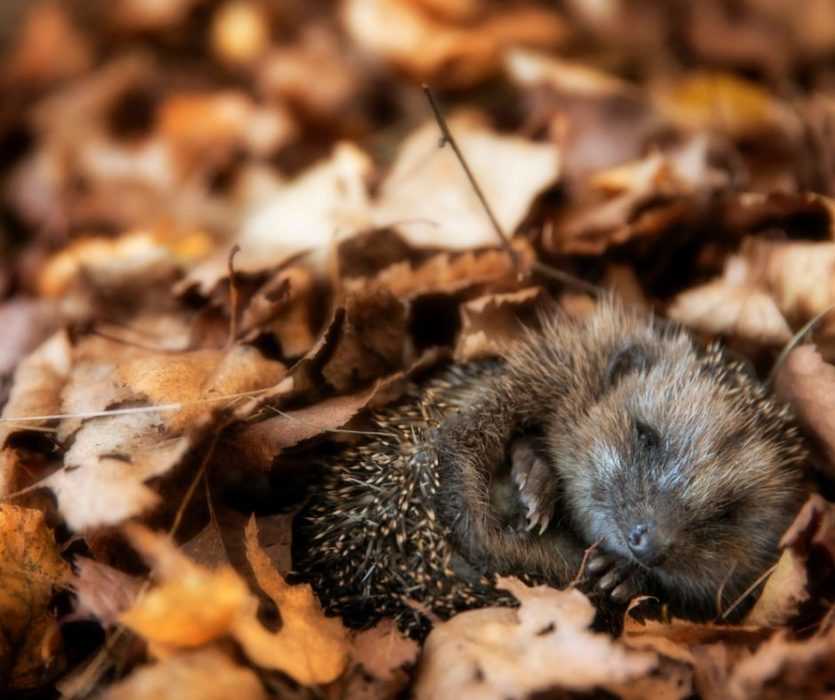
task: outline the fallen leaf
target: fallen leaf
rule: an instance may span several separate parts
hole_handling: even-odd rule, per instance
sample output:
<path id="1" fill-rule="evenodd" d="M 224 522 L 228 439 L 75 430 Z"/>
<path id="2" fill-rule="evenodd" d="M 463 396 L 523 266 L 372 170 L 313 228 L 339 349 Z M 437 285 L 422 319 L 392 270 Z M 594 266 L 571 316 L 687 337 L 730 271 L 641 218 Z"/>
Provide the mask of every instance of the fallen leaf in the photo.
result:
<path id="1" fill-rule="evenodd" d="M 280 415 L 256 423 L 243 429 L 236 435 L 235 440 L 244 456 L 246 463 L 267 470 L 280 452 L 303 441 L 343 426 L 365 407 L 378 389 L 379 382 L 369 388 L 351 395 L 340 396 L 322 401 L 311 406 L 291 411 L 284 411 Z"/>
<path id="2" fill-rule="evenodd" d="M 118 621 L 119 616 L 133 604 L 141 589 L 141 581 L 107 565 L 85 557 L 75 557 L 74 562 L 77 573 L 72 585 L 77 599 L 73 616 L 81 618 L 92 617 L 106 627 L 110 627 Z"/>
<path id="3" fill-rule="evenodd" d="M 461 305 L 460 309 L 462 326 L 456 345 L 455 356 L 458 361 L 464 361 L 501 354 L 508 341 L 518 336 L 525 323 L 536 320 L 536 309 L 544 303 L 545 292 L 541 287 L 522 288 L 517 292 L 489 295 L 476 298 Z"/>
<path id="4" fill-rule="evenodd" d="M 281 614 L 282 628 L 275 634 L 268 632 L 257 619 L 258 602 L 241 578 L 227 565 L 213 571 L 189 561 L 167 538 L 136 525 L 127 526 L 125 530 L 131 542 L 154 567 L 154 573 L 160 584 L 140 597 L 132 608 L 121 615 L 121 621 L 148 641 L 154 654 L 165 659 L 175 655 L 182 649 L 201 646 L 227 635 L 236 639 L 251 660 L 264 668 L 283 671 L 304 685 L 330 682 L 340 675 L 347 661 L 347 638 L 338 620 L 324 618 L 309 586 L 288 586 L 274 568 L 268 556 L 257 544 L 257 528 L 252 522 L 247 529 L 247 555 L 259 585 L 275 602 Z"/>
<path id="5" fill-rule="evenodd" d="M 226 700 L 231 697 L 244 698 L 248 700 L 265 700 L 268 696 L 255 672 L 236 664 L 218 648 L 210 646 L 192 651 L 182 652 L 148 666 L 138 668 L 125 679 L 107 688 L 102 696 L 104 700 Z"/>
<path id="6" fill-rule="evenodd" d="M 556 45 L 566 37 L 567 29 L 557 14 L 541 10 L 535 6 L 503 8 L 474 23 L 469 15 L 461 25 L 447 22 L 455 17 L 438 18 L 412 0 L 351 0 L 343 6 L 342 14 L 344 23 L 355 42 L 418 78 L 449 87 L 465 87 L 481 81 L 497 71 L 503 50 L 512 46 L 548 47 Z"/>
<path id="7" fill-rule="evenodd" d="M 460 613 L 446 622 L 436 625 L 426 641 L 415 689 L 416 698 L 499 698 L 548 690 L 588 690 L 629 681 L 643 676 L 656 667 L 658 662 L 656 654 L 632 651 L 612 640 L 608 635 L 590 632 L 589 628 L 594 617 L 594 607 L 579 590 L 560 591 L 543 586 L 529 588 L 514 579 L 500 579 L 500 586 L 510 591 L 521 603 L 520 609 L 488 608 Z"/>
<path id="8" fill-rule="evenodd" d="M 722 277 L 682 293 L 674 301 L 669 313 L 674 318 L 694 328 L 713 333 L 732 334 L 764 344 L 784 344 L 793 336 L 787 320 L 800 325 L 831 306 L 835 300 L 835 287 L 832 282 L 835 269 L 835 243 L 786 242 L 746 238 L 738 254 L 727 259 Z"/>
<path id="9" fill-rule="evenodd" d="M 728 73 L 700 72 L 677 80 L 671 85 L 657 90 L 656 98 L 660 111 L 673 122 L 693 131 L 714 131 L 726 134 L 733 138 L 751 137 L 796 128 L 796 123 L 784 106 L 756 84 Z"/>
<path id="10" fill-rule="evenodd" d="M 379 227 L 391 226 L 411 245 L 417 247 L 439 247 L 456 250 L 497 245 L 500 241 L 452 149 L 439 146 L 440 133 L 436 124 L 430 123 L 417 130 L 402 145 L 395 163 L 381 186 L 379 200 L 374 211 L 374 220 Z M 560 160 L 558 149 L 554 145 L 532 142 L 520 137 L 501 135 L 488 128 L 478 116 L 468 114 L 449 117 L 449 127 L 503 230 L 511 236 L 527 214 L 535 197 L 555 182 L 559 176 Z"/>
<path id="11" fill-rule="evenodd" d="M 775 380 L 775 387 L 778 395 L 790 404 L 801 422 L 823 450 L 825 458 L 819 465 L 830 479 L 835 477 L 835 409 L 832 388 L 835 384 L 835 367 L 824 361 L 813 345 L 802 345 L 791 351 L 777 372 Z"/>
<path id="12" fill-rule="evenodd" d="M 56 587 L 69 585 L 72 574 L 67 563 L 61 558 L 52 530 L 46 525 L 43 513 L 3 503 L 0 507 L 0 632 L 0 686 L 19 689 L 41 686 L 43 676 L 54 664 L 60 637 L 57 633 L 57 624 L 49 606 Z"/>
<path id="13" fill-rule="evenodd" d="M 349 648 L 346 631 L 338 619 L 325 617 L 311 587 L 307 583 L 290 587 L 275 568 L 271 560 L 258 542 L 258 529 L 253 516 L 246 527 L 247 557 L 260 587 L 275 603 L 281 613 L 282 627 L 276 635 L 269 634 L 252 619 L 243 620 L 238 629 L 238 638 L 247 654 L 259 665 L 284 671 L 303 684 L 327 683 L 339 677 L 347 664 Z"/>
<path id="14" fill-rule="evenodd" d="M 70 373 L 72 350 L 66 333 L 60 330 L 20 363 L 16 371 L 8 400 L 2 411 L 3 421 L 0 425 L 0 495 L 6 495 L 30 484 L 30 480 L 20 470 L 20 454 L 14 446 L 9 444 L 10 437 L 16 433 L 43 428 L 48 421 L 28 421 L 16 424 L 13 419 L 53 415 L 61 411 L 61 394 Z"/>
<path id="15" fill-rule="evenodd" d="M 398 631 L 396 625 L 392 620 L 387 619 L 381 621 L 371 629 L 360 632 L 353 639 L 351 655 L 352 661 L 362 665 L 365 670 L 373 676 L 382 680 L 391 680 L 397 670 L 404 666 L 416 663 L 419 651 L 419 646 L 415 641 L 404 636 Z"/>

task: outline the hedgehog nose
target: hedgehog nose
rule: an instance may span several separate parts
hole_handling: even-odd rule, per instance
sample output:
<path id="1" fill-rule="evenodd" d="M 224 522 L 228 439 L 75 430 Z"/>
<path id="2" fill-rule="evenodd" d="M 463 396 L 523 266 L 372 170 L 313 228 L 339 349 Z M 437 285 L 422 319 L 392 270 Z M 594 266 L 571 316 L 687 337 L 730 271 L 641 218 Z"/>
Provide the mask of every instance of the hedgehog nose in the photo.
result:
<path id="1" fill-rule="evenodd" d="M 639 523 L 630 530 L 627 537 L 627 543 L 633 555 L 642 563 L 647 566 L 653 566 L 661 563 L 664 557 L 663 547 L 654 524 L 650 523 Z"/>

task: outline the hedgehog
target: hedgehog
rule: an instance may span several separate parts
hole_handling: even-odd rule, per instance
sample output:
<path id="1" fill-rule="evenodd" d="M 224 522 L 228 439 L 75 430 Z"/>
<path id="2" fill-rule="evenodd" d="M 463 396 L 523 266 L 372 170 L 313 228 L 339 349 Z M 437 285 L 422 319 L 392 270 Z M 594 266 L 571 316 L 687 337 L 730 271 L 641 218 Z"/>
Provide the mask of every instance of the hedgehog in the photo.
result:
<path id="1" fill-rule="evenodd" d="M 683 328 L 607 298 L 583 321 L 552 309 L 536 330 L 525 330 L 497 359 L 450 365 L 390 407 L 373 415 L 374 431 L 323 467 L 322 476 L 298 519 L 297 569 L 314 587 L 328 611 L 341 614 L 349 625 L 365 626 L 384 616 L 395 618 L 403 630 L 418 637 L 427 632 L 430 617 L 443 618 L 477 606 L 514 604 L 511 596 L 495 587 L 497 575 L 514 575 L 527 581 L 563 587 L 581 578 L 585 589 L 607 604 L 622 604 L 638 594 L 655 595 L 676 615 L 703 620 L 731 607 L 777 558 L 779 540 L 806 497 L 805 447 L 789 407 L 778 402 L 745 364 L 729 356 L 717 343 L 702 348 Z"/>

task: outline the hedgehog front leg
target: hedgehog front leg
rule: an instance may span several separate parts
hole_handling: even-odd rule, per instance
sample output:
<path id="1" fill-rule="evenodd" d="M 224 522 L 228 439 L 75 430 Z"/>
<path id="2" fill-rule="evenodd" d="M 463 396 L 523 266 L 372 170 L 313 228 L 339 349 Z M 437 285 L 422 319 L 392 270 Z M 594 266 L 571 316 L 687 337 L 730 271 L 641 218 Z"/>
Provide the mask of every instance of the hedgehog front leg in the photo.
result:
<path id="1" fill-rule="evenodd" d="M 557 478 L 547 462 L 536 452 L 534 439 L 525 437 L 515 439 L 510 448 L 512 478 L 518 489 L 520 498 L 527 511 L 527 531 L 539 528 L 539 534 L 544 533 L 551 521 L 558 494 Z"/>

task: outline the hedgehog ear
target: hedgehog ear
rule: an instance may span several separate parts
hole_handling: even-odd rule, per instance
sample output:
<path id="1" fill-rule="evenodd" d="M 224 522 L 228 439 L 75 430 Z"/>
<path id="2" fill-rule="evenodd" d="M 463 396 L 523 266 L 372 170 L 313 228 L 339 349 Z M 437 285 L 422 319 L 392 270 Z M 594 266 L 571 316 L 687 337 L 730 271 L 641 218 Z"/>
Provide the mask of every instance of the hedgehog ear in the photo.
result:
<path id="1" fill-rule="evenodd" d="M 651 366 L 651 358 L 646 349 L 637 343 L 619 348 L 611 356 L 607 367 L 605 383 L 607 389 L 611 388 L 621 381 L 624 377 L 634 372 L 642 372 Z"/>

